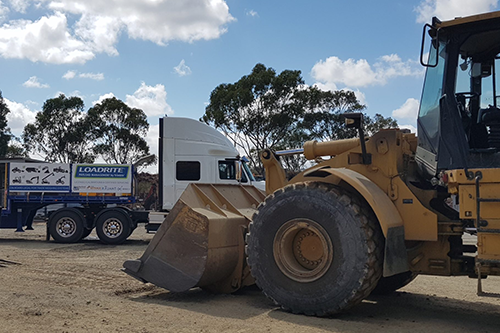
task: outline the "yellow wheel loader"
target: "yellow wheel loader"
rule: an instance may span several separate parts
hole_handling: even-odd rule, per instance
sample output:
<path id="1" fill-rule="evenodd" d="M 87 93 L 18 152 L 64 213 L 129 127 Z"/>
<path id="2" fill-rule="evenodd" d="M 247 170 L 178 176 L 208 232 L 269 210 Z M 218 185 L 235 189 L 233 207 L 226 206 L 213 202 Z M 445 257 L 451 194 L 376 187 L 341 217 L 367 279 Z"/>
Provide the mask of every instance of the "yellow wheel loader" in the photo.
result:
<path id="1" fill-rule="evenodd" d="M 190 185 L 168 216 L 142 257 L 124 262 L 124 272 L 144 282 L 150 282 L 175 292 L 197 287 L 218 292 L 233 292 L 246 285 L 256 283 L 264 293 L 283 308 L 295 313 L 323 316 L 334 314 L 351 307 L 373 292 L 386 293 L 402 287 L 419 274 L 450 276 L 464 275 L 478 279 L 478 293 L 482 293 L 481 278 L 500 274 L 500 110 L 497 105 L 497 68 L 500 50 L 500 11 L 442 22 L 435 18 L 424 27 L 421 62 L 427 69 L 418 118 L 418 137 L 398 129 L 383 130 L 368 138 L 364 137 L 361 113 L 346 114 L 346 124 L 359 130 L 359 138 L 326 142 L 307 142 L 301 151 L 308 160 L 325 159 L 288 181 L 277 158 L 279 154 L 268 151 L 260 152 L 266 171 L 266 196 L 255 188 L 230 185 Z M 475 245 L 463 243 L 465 234 L 475 241 Z M 429 52 L 424 52 L 424 44 L 430 44 Z"/>

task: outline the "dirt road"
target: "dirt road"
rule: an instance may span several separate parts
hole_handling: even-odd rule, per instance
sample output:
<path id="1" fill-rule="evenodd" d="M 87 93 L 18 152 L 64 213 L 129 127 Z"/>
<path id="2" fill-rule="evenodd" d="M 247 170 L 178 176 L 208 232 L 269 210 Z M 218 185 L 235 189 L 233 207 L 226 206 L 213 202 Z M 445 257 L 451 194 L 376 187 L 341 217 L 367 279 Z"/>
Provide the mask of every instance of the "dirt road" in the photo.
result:
<path id="1" fill-rule="evenodd" d="M 213 295 L 197 289 L 184 293 L 174 294 L 162 289 L 136 281 L 120 271 L 123 260 L 137 258 L 142 254 L 153 235 L 146 234 L 141 227 L 136 230 L 129 241 L 119 246 L 101 245 L 93 234 L 87 240 L 77 244 L 59 244 L 45 241 L 45 225 L 35 225 L 35 231 L 15 234 L 13 230 L 0 230 L 0 260 L 0 289 L 0 332 L 218 332 L 307 332 L 494 332 L 500 332 L 500 298 L 475 296 L 476 281 L 465 277 L 447 278 L 421 276 L 401 291 L 389 296 L 371 298 L 345 314 L 328 319 L 289 314 L 278 309 L 255 288 L 251 288 L 234 295 Z M 484 281 L 484 290 L 500 294 L 500 277 L 491 277 Z"/>

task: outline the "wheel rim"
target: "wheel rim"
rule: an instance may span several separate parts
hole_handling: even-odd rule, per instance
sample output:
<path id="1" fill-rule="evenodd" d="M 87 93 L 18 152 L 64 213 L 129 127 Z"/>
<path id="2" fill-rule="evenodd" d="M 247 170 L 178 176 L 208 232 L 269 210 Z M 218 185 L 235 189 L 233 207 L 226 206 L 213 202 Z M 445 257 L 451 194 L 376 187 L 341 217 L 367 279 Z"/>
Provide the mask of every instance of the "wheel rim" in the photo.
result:
<path id="1" fill-rule="evenodd" d="M 74 235 L 77 229 L 77 224 L 75 220 L 69 217 L 63 217 L 57 221 L 56 228 L 58 234 L 62 237 L 66 238 L 70 237 Z"/>
<path id="2" fill-rule="evenodd" d="M 273 246 L 274 260 L 283 274 L 296 281 L 305 283 L 314 281 L 320 278 L 327 272 L 331 265 L 333 260 L 333 246 L 330 237 L 324 228 L 319 224 L 312 220 L 302 218 L 288 221 L 281 226 L 275 236 Z"/>
<path id="3" fill-rule="evenodd" d="M 106 220 L 105 220 L 103 224 L 102 229 L 105 235 L 110 238 L 116 238 L 120 236 L 123 232 L 123 226 L 122 222 L 118 219 L 113 217 Z"/>

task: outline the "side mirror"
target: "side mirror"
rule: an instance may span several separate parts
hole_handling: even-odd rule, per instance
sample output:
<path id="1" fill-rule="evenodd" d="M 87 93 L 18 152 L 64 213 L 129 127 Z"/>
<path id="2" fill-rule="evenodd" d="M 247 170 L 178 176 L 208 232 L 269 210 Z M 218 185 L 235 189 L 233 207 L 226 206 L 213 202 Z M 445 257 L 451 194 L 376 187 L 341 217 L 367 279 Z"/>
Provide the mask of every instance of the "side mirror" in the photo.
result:
<path id="1" fill-rule="evenodd" d="M 436 67 L 438 64 L 439 35 L 439 29 L 436 29 L 433 25 L 425 24 L 423 30 L 420 57 L 420 62 L 422 66 L 427 67 Z M 428 59 L 424 59 L 424 50 L 426 42 L 426 37 L 428 34 L 431 38 L 432 42 L 429 52 Z M 439 21 L 434 17 L 432 22 Z M 431 59 L 435 59 L 433 63 L 431 63 Z"/>
<path id="2" fill-rule="evenodd" d="M 367 165 L 371 163 L 371 154 L 367 154 L 366 148 L 364 132 L 363 127 L 363 114 L 359 112 L 354 113 L 344 113 L 343 116 L 345 119 L 345 123 L 347 128 L 357 128 L 358 130 L 360 140 L 360 144 L 362 151 L 362 156 L 363 164 Z"/>
<path id="3" fill-rule="evenodd" d="M 347 128 L 358 128 L 356 129 L 362 128 L 363 122 L 363 114 L 361 113 L 344 113 L 343 116 L 345 119 L 345 123 Z"/>

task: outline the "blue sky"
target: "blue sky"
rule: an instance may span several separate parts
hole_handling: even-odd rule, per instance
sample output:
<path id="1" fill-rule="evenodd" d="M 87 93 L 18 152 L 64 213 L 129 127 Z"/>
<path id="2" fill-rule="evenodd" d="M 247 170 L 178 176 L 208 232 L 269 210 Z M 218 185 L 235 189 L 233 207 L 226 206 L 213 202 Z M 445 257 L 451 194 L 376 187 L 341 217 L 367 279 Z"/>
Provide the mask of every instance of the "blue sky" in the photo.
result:
<path id="1" fill-rule="evenodd" d="M 498 9 L 498 0 L 416 0 L 412 1 L 378 0 L 329 1 L 323 0 L 275 1 L 224 0 L 0 0 L 0 89 L 10 109 L 9 124 L 14 134 L 20 135 L 25 124 L 31 122 L 46 100 L 62 93 L 83 98 L 87 109 L 104 97 L 115 96 L 130 105 L 144 109 L 151 125 L 148 141 L 153 152 L 157 150 L 158 118 L 165 114 L 198 119 L 202 116 L 212 90 L 221 83 L 231 83 L 248 74 L 257 62 L 280 71 L 287 69 L 301 70 L 306 83 L 326 89 L 349 89 L 355 91 L 360 101 L 367 106 L 366 113 L 395 117 L 401 125 L 415 126 L 424 72 L 418 62 L 422 26 L 435 15 L 444 20 Z"/>

